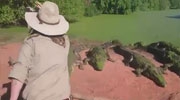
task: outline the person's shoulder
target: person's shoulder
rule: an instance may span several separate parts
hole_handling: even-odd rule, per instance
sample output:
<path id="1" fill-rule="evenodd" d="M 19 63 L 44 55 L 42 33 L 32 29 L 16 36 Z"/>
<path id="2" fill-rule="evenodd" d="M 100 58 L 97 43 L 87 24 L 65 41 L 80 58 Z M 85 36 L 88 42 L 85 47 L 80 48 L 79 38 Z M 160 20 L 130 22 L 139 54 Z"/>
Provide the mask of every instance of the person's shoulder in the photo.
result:
<path id="1" fill-rule="evenodd" d="M 37 34 L 32 34 L 28 36 L 24 39 L 23 43 L 26 44 L 33 44 L 33 41 L 36 40 L 34 39 L 40 35 Z"/>
<path id="2" fill-rule="evenodd" d="M 67 39 L 69 42 L 69 36 L 66 34 L 63 35 L 66 41 Z"/>
<path id="3" fill-rule="evenodd" d="M 28 36 L 25 38 L 26 41 L 31 40 L 39 36 L 39 34 L 32 34 Z"/>

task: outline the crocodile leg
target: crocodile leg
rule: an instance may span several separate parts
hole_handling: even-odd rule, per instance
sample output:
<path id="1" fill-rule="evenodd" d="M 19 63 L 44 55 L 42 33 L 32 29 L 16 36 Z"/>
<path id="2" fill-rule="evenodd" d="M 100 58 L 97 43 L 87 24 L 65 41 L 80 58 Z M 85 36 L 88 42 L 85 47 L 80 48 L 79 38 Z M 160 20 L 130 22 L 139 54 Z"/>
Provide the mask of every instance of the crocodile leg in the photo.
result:
<path id="1" fill-rule="evenodd" d="M 123 62 L 124 62 L 126 66 L 130 66 L 129 65 L 133 60 L 134 59 L 133 54 L 128 54 L 126 58 L 124 58 Z"/>
<path id="2" fill-rule="evenodd" d="M 86 65 L 87 65 L 90 60 L 89 58 L 85 58 L 84 60 L 83 58 L 83 64 Z"/>
<path id="3" fill-rule="evenodd" d="M 164 64 L 163 66 L 159 67 L 157 67 L 158 72 L 162 73 L 163 74 L 167 74 L 166 70 L 169 70 L 167 69 L 173 65 L 170 64 Z"/>
<path id="4" fill-rule="evenodd" d="M 109 48 L 106 48 L 105 51 L 107 56 L 107 60 L 112 61 L 110 62 L 115 62 L 115 60 L 111 58 L 111 57 L 109 53 Z"/>
<path id="5" fill-rule="evenodd" d="M 82 62 L 80 63 L 79 63 L 78 67 L 80 70 L 84 70 L 84 67 Z"/>
<path id="6" fill-rule="evenodd" d="M 78 51 L 77 50 L 73 50 L 73 52 L 75 55 L 77 60 L 82 60 L 82 59 Z"/>
<path id="7" fill-rule="evenodd" d="M 142 74 L 143 70 L 140 68 L 136 68 L 135 71 L 136 76 L 138 77 L 142 76 Z"/>
<path id="8" fill-rule="evenodd" d="M 75 62 L 76 64 L 74 65 L 78 66 L 79 69 L 83 70 L 84 69 L 83 66 L 82 59 L 79 53 L 80 52 L 78 52 L 75 50 L 73 50 L 73 54 L 74 53 L 76 57 L 76 61 Z"/>

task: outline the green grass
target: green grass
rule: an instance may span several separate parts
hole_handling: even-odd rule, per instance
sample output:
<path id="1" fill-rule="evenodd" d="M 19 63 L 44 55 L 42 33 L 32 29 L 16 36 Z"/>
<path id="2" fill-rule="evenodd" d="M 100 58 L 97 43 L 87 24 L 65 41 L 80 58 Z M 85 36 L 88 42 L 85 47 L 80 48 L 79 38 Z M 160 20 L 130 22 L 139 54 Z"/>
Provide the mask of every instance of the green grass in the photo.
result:
<path id="1" fill-rule="evenodd" d="M 0 43 L 3 43 L 16 42 L 22 41 L 27 35 L 28 31 L 26 27 L 10 27 L 8 28 L 0 28 Z"/>
<path id="2" fill-rule="evenodd" d="M 73 37 L 78 38 L 83 38 L 93 40 L 105 41 L 113 39 L 119 39 L 122 43 L 127 44 L 137 42 L 137 41 L 141 41 L 145 43 L 149 43 L 157 41 L 168 41 L 178 46 L 180 46 L 180 40 L 179 42 L 180 34 L 180 10 L 168 10 L 166 11 L 157 11 L 143 12 L 139 12 L 128 15 L 101 15 L 93 17 L 85 18 L 84 18 L 79 22 L 70 25 L 70 29 L 68 33 Z M 178 17 L 176 18 L 170 18 L 170 16 L 173 17 Z"/>
<path id="3" fill-rule="evenodd" d="M 82 18 L 79 22 L 71 24 L 68 33 L 71 37 L 72 38 L 89 40 L 98 41 L 106 41 L 114 39 L 119 39 L 122 43 L 127 44 L 128 44 L 140 41 L 144 42 L 146 44 L 153 42 L 160 41 L 168 41 L 178 46 L 180 46 L 180 40 L 179 42 L 180 34 L 180 10 L 168 10 L 164 11 L 156 11 L 142 12 L 138 12 L 128 15 L 101 15 L 92 17 L 88 17 Z M 8 28 L 0 28 L 0 42 L 4 41 L 8 42 L 10 41 L 11 42 L 22 41 L 25 36 L 27 35 L 28 31 L 26 27 L 12 27 Z M 169 18 L 171 17 L 177 17 L 175 18 Z"/>

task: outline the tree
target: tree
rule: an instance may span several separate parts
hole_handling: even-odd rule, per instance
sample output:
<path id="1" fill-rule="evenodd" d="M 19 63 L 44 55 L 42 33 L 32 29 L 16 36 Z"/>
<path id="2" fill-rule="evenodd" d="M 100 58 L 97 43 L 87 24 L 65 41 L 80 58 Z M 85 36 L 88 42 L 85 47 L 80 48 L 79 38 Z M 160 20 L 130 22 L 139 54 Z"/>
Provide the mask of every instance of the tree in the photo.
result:
<path id="1" fill-rule="evenodd" d="M 131 0 L 131 11 L 134 12 L 137 10 L 140 4 L 140 1 L 138 0 Z"/>
<path id="2" fill-rule="evenodd" d="M 169 0 L 170 4 L 170 8 L 172 9 L 176 9 L 180 8 L 180 0 Z"/>
<path id="3" fill-rule="evenodd" d="M 159 0 L 159 10 L 163 10 L 168 9 L 170 4 L 169 1 L 170 0 Z"/>
<path id="4" fill-rule="evenodd" d="M 85 8 L 84 3 L 85 5 L 85 1 L 83 0 L 48 0 L 51 1 L 57 4 L 59 8 L 60 14 L 64 15 L 66 19 L 70 22 L 75 22 L 79 20 L 79 18 L 81 18 L 84 14 Z M 43 2 L 47 0 L 42 0 L 39 2 Z"/>
<path id="5" fill-rule="evenodd" d="M 81 18 L 84 14 L 85 8 L 84 4 L 84 0 L 54 0 L 54 2 L 56 2 L 58 4 L 60 13 L 64 15 L 69 22 L 75 22 L 79 20 L 79 18 Z"/>
<path id="6" fill-rule="evenodd" d="M 31 0 L 22 0 L 24 1 L 20 0 L 0 0 L 1 4 L 0 2 L 0 19 L 1 17 L 0 24 L 1 26 L 14 25 L 19 25 L 25 22 L 24 19 L 25 7 L 26 7 L 33 4 L 33 1 Z"/>
<path id="7" fill-rule="evenodd" d="M 15 15 L 13 9 L 8 6 L 9 5 L 3 5 L 5 6 L 1 6 L 0 9 L 0 19 L 1 17 L 0 23 L 1 27 L 2 27 L 6 26 L 10 24 L 14 24 L 15 22 Z"/>
<path id="8" fill-rule="evenodd" d="M 127 14 L 131 12 L 131 0 L 94 0 L 93 3 L 95 3 L 96 6 L 98 10 L 99 10 L 104 14 Z"/>
<path id="9" fill-rule="evenodd" d="M 29 6 L 31 7 L 35 6 L 35 1 L 37 0 L 0 0 L 0 18 L 1 16 L 0 24 L 1 26 L 12 25 L 20 25 L 25 24 L 24 16 L 25 10 L 25 8 Z M 84 15 L 84 9 L 85 11 L 84 2 L 86 1 L 82 0 L 48 0 L 57 3 L 58 7 L 59 5 L 60 14 L 63 14 L 68 21 L 70 22 L 74 22 L 79 20 L 80 17 Z M 39 2 L 43 2 L 47 0 L 39 0 Z"/>

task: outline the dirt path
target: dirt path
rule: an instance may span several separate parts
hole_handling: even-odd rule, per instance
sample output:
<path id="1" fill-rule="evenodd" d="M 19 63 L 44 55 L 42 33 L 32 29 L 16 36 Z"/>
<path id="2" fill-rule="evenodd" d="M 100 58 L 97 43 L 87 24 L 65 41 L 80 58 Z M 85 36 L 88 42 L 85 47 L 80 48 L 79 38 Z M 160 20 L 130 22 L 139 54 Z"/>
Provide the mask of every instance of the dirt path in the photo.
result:
<path id="1" fill-rule="evenodd" d="M 8 62 L 10 55 L 13 59 L 17 59 L 18 54 L 21 44 L 19 43 L 11 43 L 13 44 L 3 45 L 5 46 L 0 46 L 0 79 L 1 79 L 0 81 L 4 83 L 10 82 L 9 81 L 7 78 L 8 75 L 10 70 L 10 65 L 9 67 Z"/>
<path id="2" fill-rule="evenodd" d="M 170 99 L 170 96 L 172 96 L 172 93 L 175 94 L 174 98 L 177 97 L 176 96 L 180 91 L 180 78 L 175 74 L 169 71 L 168 70 L 166 75 L 164 75 L 164 76 L 167 82 L 167 84 L 165 88 L 158 87 L 154 82 L 142 76 L 143 77 L 136 77 L 134 73 L 132 71 L 133 69 L 124 65 L 122 61 L 123 57 L 112 52 L 112 58 L 116 60 L 117 61 L 113 63 L 108 61 L 106 63 L 103 71 L 95 71 L 91 66 L 87 65 L 86 65 L 84 70 L 80 70 L 77 68 L 75 68 L 71 76 L 71 82 L 72 94 L 86 99 L 89 100 L 180 100 L 180 99 L 174 99 Z M 2 83 L 6 83 L 10 81 L 7 79 L 8 73 L 9 75 L 10 68 L 7 63 L 9 56 L 13 57 L 15 59 L 17 58 L 18 52 L 21 45 L 20 43 L 12 43 L 14 44 L 9 44 L 5 46 L 1 46 L 0 49 L 0 82 Z M 141 52 L 150 59 L 158 66 L 160 66 L 160 63 L 159 63 L 154 60 L 153 60 L 153 56 L 147 53 Z M 83 52 L 80 54 L 84 57 L 85 57 L 85 53 Z"/>
<path id="3" fill-rule="evenodd" d="M 112 57 L 117 61 L 114 63 L 107 61 L 106 63 L 103 71 L 95 71 L 91 66 L 87 65 L 84 70 L 79 70 L 77 67 L 72 74 L 71 78 L 72 92 L 78 93 L 89 96 L 94 97 L 101 97 L 108 98 L 111 100 L 169 100 L 171 99 L 169 99 L 172 93 L 175 94 L 180 92 L 180 78 L 175 74 L 169 71 L 168 70 L 166 75 L 164 75 L 164 76 L 167 82 L 167 84 L 165 88 L 158 87 L 154 82 L 142 76 L 137 78 L 133 72 L 132 73 L 133 69 L 124 65 L 122 61 L 123 57 L 117 54 L 113 53 L 111 53 Z M 144 52 L 140 52 L 145 56 L 149 58 L 156 66 L 162 65 L 154 60 L 152 55 Z M 82 52 L 81 56 L 85 57 L 84 52 Z M 171 100 L 176 100 L 177 99 L 173 99 Z"/>

